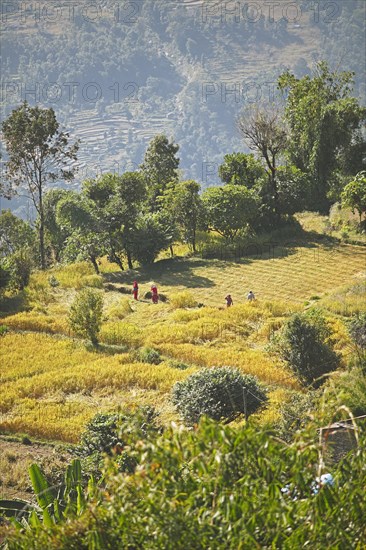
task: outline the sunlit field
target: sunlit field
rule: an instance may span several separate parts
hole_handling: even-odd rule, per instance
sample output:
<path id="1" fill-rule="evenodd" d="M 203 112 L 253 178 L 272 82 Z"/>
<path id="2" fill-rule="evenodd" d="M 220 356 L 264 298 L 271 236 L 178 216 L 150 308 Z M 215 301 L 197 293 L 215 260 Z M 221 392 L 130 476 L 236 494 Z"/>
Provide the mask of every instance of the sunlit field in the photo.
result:
<path id="1" fill-rule="evenodd" d="M 312 229 L 308 241 L 264 244 L 253 255 L 232 261 L 194 257 L 163 258 L 148 268 L 141 268 L 128 272 L 117 271 L 115 266 L 103 259 L 100 266 L 101 274 L 96 276 L 91 265 L 83 263 L 33 274 L 21 304 L 18 299 L 13 309 L 9 305 L 0 322 L 10 329 L 0 340 L 1 384 L 0 411 L 0 430 L 6 433 L 23 433 L 48 440 L 76 442 L 86 423 L 96 412 L 117 410 L 125 407 L 146 404 L 154 406 L 165 423 L 179 419 L 170 401 L 172 385 L 200 368 L 218 366 L 233 366 L 245 373 L 256 375 L 269 391 L 270 401 L 266 411 L 259 414 L 262 419 L 275 418 L 289 393 L 302 390 L 295 377 L 271 352 L 268 346 L 271 336 L 290 315 L 316 305 L 322 308 L 332 327 L 337 350 L 346 358 L 350 348 L 350 341 L 342 318 L 366 309 L 365 274 L 366 261 L 365 248 L 324 239 Z M 68 311 L 77 291 L 86 286 L 95 287 L 104 296 L 104 314 L 98 350 L 74 336 L 68 324 Z M 159 365 L 140 362 L 135 354 L 140 347 L 153 348 L 161 353 L 162 361 Z M 167 296 L 168 302 L 155 305 L 143 297 L 154 280 L 160 292 Z M 134 279 L 140 283 L 140 300 L 136 302 L 128 292 Z M 235 305 L 226 310 L 224 298 L 231 292 Z M 247 303 L 246 293 L 253 289 L 257 299 L 254 303 Z"/>

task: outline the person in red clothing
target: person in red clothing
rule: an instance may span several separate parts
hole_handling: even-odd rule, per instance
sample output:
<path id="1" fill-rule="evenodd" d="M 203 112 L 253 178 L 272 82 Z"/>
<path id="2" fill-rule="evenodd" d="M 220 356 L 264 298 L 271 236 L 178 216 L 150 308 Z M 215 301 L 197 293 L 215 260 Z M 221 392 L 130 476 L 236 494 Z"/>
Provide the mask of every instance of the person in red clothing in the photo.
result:
<path id="1" fill-rule="evenodd" d="M 135 300 L 138 300 L 138 287 L 139 289 L 137 281 L 134 281 L 133 286 L 133 296 Z"/>
<path id="2" fill-rule="evenodd" d="M 152 298 L 152 302 L 154 303 L 158 303 L 158 292 L 157 288 L 155 284 L 154 283 L 151 287 Z"/>

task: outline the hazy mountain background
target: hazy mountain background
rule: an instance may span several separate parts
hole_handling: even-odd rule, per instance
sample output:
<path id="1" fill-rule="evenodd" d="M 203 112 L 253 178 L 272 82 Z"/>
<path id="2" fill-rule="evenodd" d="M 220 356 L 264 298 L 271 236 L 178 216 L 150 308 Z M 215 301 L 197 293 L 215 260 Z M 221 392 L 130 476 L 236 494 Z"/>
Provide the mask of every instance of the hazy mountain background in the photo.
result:
<path id="1" fill-rule="evenodd" d="M 126 2 L 98 1 L 64 1 L 27 3 L 19 2 L 2 2 L 2 30 L 1 41 L 2 59 L 1 114 L 2 120 L 25 99 L 30 103 L 54 108 L 59 121 L 72 137 L 81 139 L 78 178 L 72 185 L 76 189 L 83 179 L 108 171 L 122 172 L 136 169 L 141 162 L 149 140 L 158 133 L 165 133 L 180 145 L 182 177 L 199 181 L 203 187 L 219 183 L 217 169 L 226 153 L 247 150 L 235 127 L 235 118 L 246 105 L 260 101 L 280 101 L 276 87 L 277 76 L 288 68 L 300 77 L 310 72 L 317 60 L 326 59 L 332 69 L 351 70 L 356 72 L 354 95 L 365 104 L 365 2 L 361 0 L 274 2 L 218 2 L 149 0 Z M 21 215 L 28 216 L 26 202 L 21 199 L 9 201 L 2 199 L 2 208 L 11 206 Z M 2 148 L 2 159 L 7 153 Z"/>

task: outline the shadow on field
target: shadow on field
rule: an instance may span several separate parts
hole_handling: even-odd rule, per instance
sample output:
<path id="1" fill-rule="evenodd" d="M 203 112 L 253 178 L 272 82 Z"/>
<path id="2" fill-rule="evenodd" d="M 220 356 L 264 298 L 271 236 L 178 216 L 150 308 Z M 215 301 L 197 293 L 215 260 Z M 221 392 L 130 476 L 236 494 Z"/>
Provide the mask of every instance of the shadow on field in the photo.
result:
<path id="1" fill-rule="evenodd" d="M 4 318 L 4 317 L 18 313 L 26 310 L 28 307 L 27 301 L 24 292 L 21 291 L 17 294 L 13 296 L 6 296 L 1 299 L 0 304 L 0 318 Z"/>
<path id="2" fill-rule="evenodd" d="M 158 261 L 150 266 L 124 272 L 104 273 L 104 280 L 108 282 L 117 282 L 131 284 L 137 276 L 140 284 L 148 283 L 152 281 L 168 286 L 184 286 L 190 288 L 204 288 L 216 286 L 213 280 L 206 277 L 195 274 L 194 269 L 201 267 L 207 267 L 207 261 L 196 259 L 187 260 L 180 258 L 172 258 Z"/>

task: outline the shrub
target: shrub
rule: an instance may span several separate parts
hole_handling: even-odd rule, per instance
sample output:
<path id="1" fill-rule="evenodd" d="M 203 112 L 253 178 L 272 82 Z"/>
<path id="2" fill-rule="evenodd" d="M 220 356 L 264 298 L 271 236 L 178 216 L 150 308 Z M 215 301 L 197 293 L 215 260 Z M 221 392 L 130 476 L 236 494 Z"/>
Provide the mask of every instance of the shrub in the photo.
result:
<path id="1" fill-rule="evenodd" d="M 177 382 L 173 388 L 172 401 L 186 422 L 190 424 L 197 423 L 203 414 L 215 420 L 225 420 L 229 422 L 245 412 L 249 415 L 255 412 L 266 400 L 266 392 L 259 384 L 257 378 L 251 375 L 244 375 L 237 369 L 230 367 L 215 367 L 207 369 L 203 369 L 193 374 L 183 381 Z"/>
<path id="2" fill-rule="evenodd" d="M 50 275 L 52 276 L 49 276 L 48 281 L 49 285 L 53 288 L 55 288 L 59 286 L 60 284 L 56 277 L 54 275 Z"/>
<path id="3" fill-rule="evenodd" d="M 170 296 L 170 302 L 171 306 L 173 309 L 184 308 L 192 308 L 197 306 L 197 303 L 190 291 L 185 290 L 185 291 L 174 293 Z"/>
<path id="4" fill-rule="evenodd" d="M 362 349 L 366 349 L 366 313 L 359 313 L 358 315 L 354 315 L 351 319 L 349 323 L 349 332 L 354 342 Z"/>
<path id="5" fill-rule="evenodd" d="M 70 327 L 79 335 L 90 339 L 94 346 L 98 343 L 98 335 L 100 331 L 102 321 L 103 299 L 101 295 L 97 291 L 89 289 L 84 289 L 78 293 L 70 309 L 69 320 Z"/>
<path id="6" fill-rule="evenodd" d="M 136 359 L 144 363 L 155 364 L 160 364 L 162 361 L 159 351 L 156 350 L 152 348 L 145 347 L 143 348 L 142 348 L 136 352 Z"/>
<path id="7" fill-rule="evenodd" d="M 167 364 L 170 368 L 174 368 L 180 370 L 185 370 L 191 367 L 188 364 L 178 360 L 171 359 L 167 361 Z"/>
<path id="8" fill-rule="evenodd" d="M 9 332 L 9 327 L 5 325 L 0 325 L 0 337 L 3 336 Z"/>
<path id="9" fill-rule="evenodd" d="M 289 441 L 294 437 L 295 432 L 305 427 L 307 423 L 311 420 L 317 396 L 317 392 L 308 392 L 304 394 L 299 392 L 293 392 L 289 399 L 284 402 L 280 408 L 281 414 L 281 419 L 275 424 L 276 431 L 282 439 Z"/>
<path id="10" fill-rule="evenodd" d="M 126 447 L 134 444 L 141 439 L 145 439 L 149 436 L 160 433 L 161 428 L 157 421 L 158 415 L 151 406 L 140 407 L 134 412 L 125 411 L 121 413 L 97 414 L 93 418 L 86 426 L 85 430 L 81 436 L 80 444 L 76 451 L 77 454 L 85 459 L 84 464 L 87 470 L 99 476 L 103 461 L 105 455 L 114 456 L 118 466 L 121 471 L 130 472 L 134 471 L 136 464 L 136 460 L 126 451 Z"/>
<path id="11" fill-rule="evenodd" d="M 366 455 L 365 435 L 361 430 L 359 448 L 331 470 L 335 482 L 334 486 L 322 488 L 316 495 L 311 488 L 319 471 L 319 455 L 313 441 L 315 432 L 308 432 L 290 445 L 286 445 L 266 432 L 250 425 L 240 429 L 211 422 L 202 422 L 197 430 L 179 430 L 169 429 L 155 441 L 142 441 L 137 450 L 137 460 L 141 466 L 133 477 L 110 470 L 105 473 L 105 482 L 81 516 L 60 525 L 51 523 L 47 528 L 34 523 L 30 529 L 13 529 L 7 531 L 7 545 L 10 550 L 55 550 L 70 548 L 103 550 L 109 548 L 190 549 L 228 549 L 270 548 L 359 549 L 364 548 L 365 517 L 363 504 L 366 479 L 365 465 Z M 296 488 L 297 497 L 283 494 L 280 489 L 287 484 Z"/>
<path id="12" fill-rule="evenodd" d="M 314 311 L 307 315 L 296 314 L 287 321 L 280 334 L 276 334 L 272 341 L 275 343 L 275 348 L 283 360 L 287 362 L 290 367 L 303 383 L 317 387 L 321 385 L 324 381 L 324 375 L 336 369 L 339 365 L 340 358 L 337 353 L 333 350 L 330 338 L 330 332 L 324 319 L 319 312 Z"/>
<path id="13" fill-rule="evenodd" d="M 344 405 L 356 416 L 361 416 L 366 414 L 366 377 L 361 368 L 354 367 L 350 370 L 341 374 L 339 378 L 336 380 L 328 398 L 333 396 L 334 402 L 336 406 Z"/>

